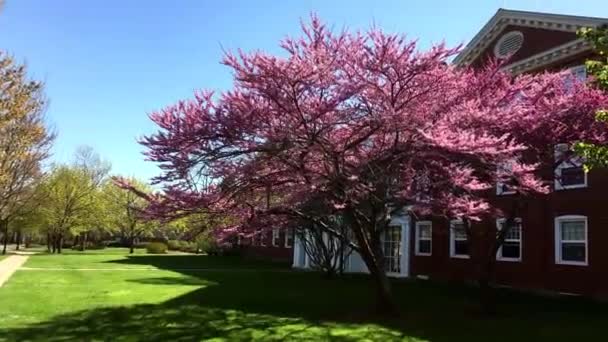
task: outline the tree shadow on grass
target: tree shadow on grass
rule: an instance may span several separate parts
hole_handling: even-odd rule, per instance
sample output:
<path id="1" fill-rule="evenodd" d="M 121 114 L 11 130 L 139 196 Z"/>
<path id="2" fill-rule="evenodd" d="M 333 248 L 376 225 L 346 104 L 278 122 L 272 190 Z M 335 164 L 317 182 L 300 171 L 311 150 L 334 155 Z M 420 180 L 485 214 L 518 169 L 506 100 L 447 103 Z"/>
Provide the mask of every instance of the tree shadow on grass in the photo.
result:
<path id="1" fill-rule="evenodd" d="M 237 341 L 259 340 L 264 341 L 288 340 L 345 341 L 414 341 L 427 340 L 435 342 L 463 341 L 605 341 L 604 329 L 608 319 L 604 306 L 577 301 L 558 301 L 505 292 L 500 299 L 505 313 L 498 317 L 484 319 L 468 314 L 466 309 L 475 302 L 474 289 L 420 282 L 395 282 L 395 291 L 404 315 L 398 318 L 388 319 L 373 315 L 373 289 L 368 277 L 348 276 L 327 280 L 316 274 L 301 272 L 289 272 L 279 267 L 227 259 L 186 256 L 134 256 L 114 263 L 143 264 L 182 273 L 184 277 L 151 277 L 132 280 L 133 282 L 160 286 L 183 285 L 202 285 L 198 289 L 160 304 L 102 308 L 56 316 L 52 320 L 6 331 L 0 335 L 0 341 L 196 341 L 214 338 L 218 340 Z"/>

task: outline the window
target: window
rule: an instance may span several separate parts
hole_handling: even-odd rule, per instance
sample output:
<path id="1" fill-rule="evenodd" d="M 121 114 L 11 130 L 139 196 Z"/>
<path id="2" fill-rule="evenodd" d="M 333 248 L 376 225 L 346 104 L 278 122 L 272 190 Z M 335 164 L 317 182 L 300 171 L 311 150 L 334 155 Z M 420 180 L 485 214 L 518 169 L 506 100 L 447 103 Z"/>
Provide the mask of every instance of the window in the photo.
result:
<path id="1" fill-rule="evenodd" d="M 567 90 L 572 91 L 574 86 L 575 81 L 576 82 L 585 82 L 587 78 L 586 67 L 585 65 L 579 65 L 568 69 L 571 75 L 567 75 L 565 79 L 565 83 Z"/>
<path id="2" fill-rule="evenodd" d="M 450 223 L 450 256 L 454 258 L 469 258 L 469 246 L 467 234 L 465 225 L 462 220 L 452 220 Z"/>
<path id="3" fill-rule="evenodd" d="M 272 246 L 277 247 L 279 246 L 279 233 L 280 233 L 279 229 L 274 228 L 272 232 Z"/>
<path id="4" fill-rule="evenodd" d="M 290 228 L 285 231 L 285 246 L 286 248 L 290 248 L 293 246 L 294 234 L 294 229 L 292 228 Z"/>
<path id="5" fill-rule="evenodd" d="M 267 232 L 266 230 L 262 230 L 258 235 L 259 235 L 259 245 L 264 247 L 266 246 Z"/>
<path id="6" fill-rule="evenodd" d="M 561 190 L 579 188 L 587 187 L 587 174 L 583 168 L 583 164 L 584 160 L 580 157 L 575 155 L 571 150 L 569 144 L 557 144 L 554 149 L 554 156 L 556 164 L 554 186 L 556 190 Z"/>
<path id="7" fill-rule="evenodd" d="M 390 225 L 384 232 L 382 242 L 383 242 L 384 264 L 385 271 L 389 273 L 401 273 L 401 237 L 402 227 L 399 225 Z"/>
<path id="8" fill-rule="evenodd" d="M 426 256 L 431 255 L 432 251 L 432 222 L 428 221 L 421 221 L 417 222 L 416 221 L 415 238 L 416 243 L 415 250 L 415 255 Z"/>
<path id="9" fill-rule="evenodd" d="M 524 37 L 522 32 L 518 31 L 512 31 L 505 34 L 499 39 L 494 48 L 494 56 L 500 59 L 504 59 L 509 57 L 516 53 L 522 46 L 524 41 Z"/>
<path id="10" fill-rule="evenodd" d="M 497 260 L 506 261 L 522 261 L 522 224 L 521 218 L 516 218 L 506 234 L 505 239 L 502 245 L 499 249 L 497 253 Z M 503 218 L 497 220 L 497 229 L 501 231 L 505 227 L 507 220 Z"/>
<path id="11" fill-rule="evenodd" d="M 498 182 L 496 185 L 496 195 L 507 195 L 514 194 L 517 192 L 508 184 L 511 182 Z M 512 175 L 513 165 L 512 167 L 512 162 L 505 162 L 497 166 L 497 171 L 499 175 Z M 512 185 L 512 180 L 511 183 Z"/>
<path id="12" fill-rule="evenodd" d="M 588 259 L 587 226 L 587 217 L 576 215 L 568 215 L 566 216 L 560 216 L 555 219 L 555 255 L 557 264 L 580 265 L 588 265 Z"/>

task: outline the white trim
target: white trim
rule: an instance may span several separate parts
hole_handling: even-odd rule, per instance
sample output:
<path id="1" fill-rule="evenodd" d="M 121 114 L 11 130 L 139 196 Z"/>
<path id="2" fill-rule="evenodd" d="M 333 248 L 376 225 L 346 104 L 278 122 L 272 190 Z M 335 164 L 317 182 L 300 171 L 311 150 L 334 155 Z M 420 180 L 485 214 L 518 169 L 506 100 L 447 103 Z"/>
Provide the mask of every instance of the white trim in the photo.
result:
<path id="1" fill-rule="evenodd" d="M 262 247 L 266 247 L 267 230 L 261 230 L 259 234 L 259 246 Z"/>
<path id="2" fill-rule="evenodd" d="M 523 258 L 522 256 L 523 248 L 523 226 L 521 218 L 515 218 L 515 222 L 519 224 L 520 230 L 519 240 L 514 240 L 510 241 L 506 239 L 504 242 L 515 242 L 515 241 L 519 242 L 519 258 L 510 258 L 502 256 L 502 246 L 498 249 L 496 257 L 497 262 L 498 261 L 517 262 L 521 262 Z M 502 230 L 502 227 L 506 220 L 505 218 L 498 218 L 496 221 L 496 225 L 498 230 Z"/>
<path id="3" fill-rule="evenodd" d="M 544 29 L 567 32 L 574 32 L 583 27 L 597 27 L 608 22 L 608 19 L 603 18 L 565 15 L 534 12 L 509 10 L 500 8 L 495 14 L 469 42 L 459 55 L 455 57 L 454 64 L 459 65 L 467 65 L 474 61 L 484 51 L 485 51 L 498 35 L 502 33 L 507 26 L 511 25 L 515 26 L 539 28 Z"/>
<path id="4" fill-rule="evenodd" d="M 272 231 L 272 235 L 271 244 L 273 247 L 279 247 L 280 233 L 278 228 L 274 228 Z"/>
<path id="5" fill-rule="evenodd" d="M 511 161 L 505 161 L 497 165 L 497 173 L 500 174 L 512 174 L 512 168 Z M 503 186 L 506 185 L 502 182 L 497 182 L 496 185 L 496 195 L 500 196 L 503 195 L 512 195 L 518 193 L 514 190 L 506 191 L 503 190 Z"/>
<path id="6" fill-rule="evenodd" d="M 584 188 L 588 187 L 588 174 L 583 170 L 584 175 L 584 179 L 583 183 L 579 184 L 567 185 L 563 185 L 560 180 L 562 173 L 562 169 L 565 169 L 583 166 L 583 161 L 581 157 L 575 157 L 574 159 L 570 158 L 569 160 L 563 160 L 560 164 L 555 167 L 554 174 L 554 189 L 559 191 L 560 190 L 566 190 L 573 189 Z M 570 148 L 568 144 L 557 144 L 554 148 L 554 155 L 556 162 L 561 158 L 561 154 L 566 153 L 566 151 L 558 151 L 561 149 L 568 149 Z"/>
<path id="7" fill-rule="evenodd" d="M 584 39 L 576 39 L 571 41 L 547 50 L 538 53 L 527 58 L 505 66 L 503 69 L 515 74 L 519 74 L 527 72 L 569 57 L 585 51 L 590 51 L 592 48 Z"/>
<path id="8" fill-rule="evenodd" d="M 450 231 L 449 235 L 450 243 L 450 256 L 451 258 L 462 259 L 470 259 L 470 242 L 468 238 L 468 235 L 465 240 L 461 239 L 458 240 L 461 241 L 467 241 L 469 249 L 469 254 L 466 255 L 462 254 L 455 254 L 455 242 L 456 240 L 454 234 L 454 225 L 458 223 L 465 223 L 460 219 L 450 220 L 450 228 L 449 226 Z"/>
<path id="9" fill-rule="evenodd" d="M 286 230 L 285 228 L 284 243 L 284 247 L 286 248 L 290 248 L 294 246 L 295 244 L 295 232 L 293 228 L 287 228 Z M 293 243 L 289 244 L 289 237 L 291 237 Z"/>
<path id="10" fill-rule="evenodd" d="M 396 216 L 392 218 L 389 224 L 391 226 L 400 226 L 401 230 L 400 257 L 399 264 L 400 262 L 400 272 L 387 272 L 387 276 L 398 278 L 405 278 L 409 276 L 410 263 L 410 254 L 409 250 L 410 242 L 410 233 L 409 229 L 410 225 L 410 217 L 407 215 L 403 216 Z"/>
<path id="11" fill-rule="evenodd" d="M 587 216 L 579 215 L 564 215 L 555 217 L 555 227 L 554 236 L 555 246 L 554 244 L 555 252 L 555 263 L 561 265 L 588 266 L 589 252 L 588 227 L 588 221 Z M 584 242 L 580 240 L 572 241 L 568 240 L 564 241 L 561 237 L 561 223 L 565 221 L 584 221 L 585 227 L 585 241 L 584 239 L 585 249 L 585 261 L 568 261 L 562 259 L 562 243 L 567 242 L 574 242 L 579 243 Z"/>
<path id="12" fill-rule="evenodd" d="M 418 256 L 431 256 L 432 254 L 432 244 L 433 246 L 432 237 L 432 221 L 417 221 L 415 225 L 415 255 Z M 421 239 L 419 230 L 421 225 L 428 225 L 430 228 L 430 238 L 426 239 Z M 430 252 L 420 252 L 419 247 L 419 242 L 422 240 L 429 241 L 430 243 Z"/>

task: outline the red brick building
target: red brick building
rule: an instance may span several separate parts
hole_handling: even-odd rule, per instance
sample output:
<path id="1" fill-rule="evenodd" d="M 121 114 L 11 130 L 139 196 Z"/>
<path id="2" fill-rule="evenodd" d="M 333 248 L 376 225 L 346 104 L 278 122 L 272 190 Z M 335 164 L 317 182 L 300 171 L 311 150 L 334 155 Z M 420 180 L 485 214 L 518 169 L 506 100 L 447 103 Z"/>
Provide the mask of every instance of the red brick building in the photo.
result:
<path id="1" fill-rule="evenodd" d="M 293 256 L 293 247 L 294 241 L 293 232 L 283 230 L 275 229 L 271 231 L 265 231 L 260 233 L 254 237 L 249 239 L 243 239 L 239 244 L 245 256 L 253 258 L 261 258 L 287 262 L 291 263 Z"/>
<path id="2" fill-rule="evenodd" d="M 497 183 L 495 200 L 499 206 L 510 207 L 517 202 L 521 208 L 516 223 L 496 257 L 496 283 L 519 288 L 581 294 L 608 299 L 608 194 L 608 169 L 595 169 L 586 174 L 583 170 L 581 161 L 574 158 L 559 164 L 548 162 L 546 167 L 547 177 L 555 179 L 553 190 L 549 195 L 525 198 L 509 192 L 503 185 Z M 594 55 L 590 46 L 576 36 L 576 31 L 583 27 L 596 27 L 608 23 L 608 19 L 505 10 L 501 8 L 488 22 L 454 60 L 455 65 L 479 67 L 490 59 L 511 56 L 505 69 L 515 74 L 567 69 L 579 77 L 585 77 L 584 61 Z M 383 241 L 388 275 L 399 277 L 416 277 L 464 281 L 478 279 L 479 267 L 470 256 L 476 253 L 469 245 L 488 247 L 488 241 L 470 244 L 461 222 L 435 218 L 423 220 L 404 215 L 393 219 Z M 297 239 L 293 243 L 285 244 L 283 233 L 274 233 L 280 235 L 266 237 L 247 248 L 250 253 L 280 258 L 293 256 L 293 267 L 310 268 L 310 261 Z M 368 272 L 358 253 L 353 253 L 347 260 L 346 270 L 352 272 Z M 504 219 L 498 217 L 490 221 L 478 223 L 477 231 L 493 232 L 495 227 L 504 224 Z M 557 145 L 556 156 L 568 150 L 568 146 Z"/>
<path id="3" fill-rule="evenodd" d="M 549 195 L 536 198 L 524 198 L 506 191 L 501 185 L 497 185 L 495 201 L 501 206 L 510 207 L 515 200 L 524 206 L 516 226 L 497 256 L 496 283 L 522 288 L 537 289 L 580 294 L 608 298 L 608 226 L 608 170 L 598 168 L 586 174 L 582 170 L 580 159 L 559 164 L 553 171 L 553 165 L 547 165 L 547 173 L 556 172 L 553 190 Z M 579 77 L 585 77 L 584 60 L 594 56 L 590 46 L 576 36 L 576 31 L 582 27 L 595 27 L 608 23 L 608 19 L 505 10 L 500 9 L 478 33 L 454 61 L 457 65 L 479 67 L 491 58 L 502 58 L 513 54 L 505 68 L 515 74 L 567 69 Z M 466 240 L 458 231 L 457 223 L 438 220 L 426 222 L 416 222 L 411 232 L 411 239 L 414 243 L 411 261 L 411 275 L 448 279 L 474 279 L 477 269 L 472 265 Z M 431 253 L 420 253 L 420 235 L 427 235 L 430 229 Z M 494 222 L 484 222 L 480 225 L 495 225 L 503 223 L 500 217 Z M 556 146 L 556 154 L 562 153 L 569 146 Z"/>

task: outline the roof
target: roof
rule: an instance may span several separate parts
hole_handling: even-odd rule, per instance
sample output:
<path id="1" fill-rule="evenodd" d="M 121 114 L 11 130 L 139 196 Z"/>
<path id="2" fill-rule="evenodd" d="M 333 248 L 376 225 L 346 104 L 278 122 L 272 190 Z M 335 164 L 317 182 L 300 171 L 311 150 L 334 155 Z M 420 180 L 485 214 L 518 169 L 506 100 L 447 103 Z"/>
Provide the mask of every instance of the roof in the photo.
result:
<path id="1" fill-rule="evenodd" d="M 465 47 L 461 52 L 454 60 L 454 64 L 459 65 L 468 65 L 474 61 L 503 30 L 503 29 L 509 25 L 538 28 L 558 31 L 575 32 L 579 29 L 585 27 L 597 27 L 608 23 L 608 18 L 590 17 L 534 12 L 511 10 L 500 8 L 495 14 L 482 28 Z M 566 49 L 568 53 L 575 53 L 590 48 L 581 38 L 564 44 L 556 49 L 551 49 L 551 54 L 556 56 L 560 54 L 562 48 Z M 521 64 L 522 68 L 534 61 L 523 60 L 513 64 Z M 546 56 L 531 56 L 540 60 L 547 61 Z"/>

